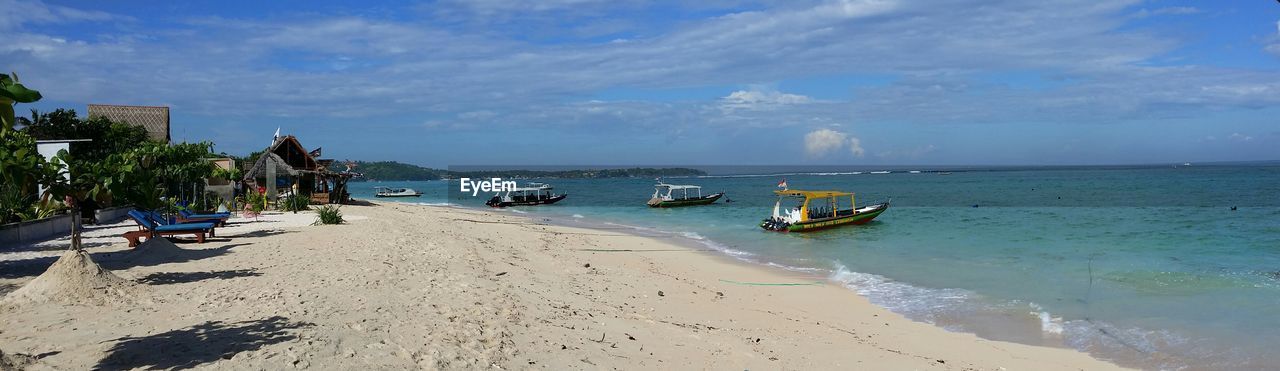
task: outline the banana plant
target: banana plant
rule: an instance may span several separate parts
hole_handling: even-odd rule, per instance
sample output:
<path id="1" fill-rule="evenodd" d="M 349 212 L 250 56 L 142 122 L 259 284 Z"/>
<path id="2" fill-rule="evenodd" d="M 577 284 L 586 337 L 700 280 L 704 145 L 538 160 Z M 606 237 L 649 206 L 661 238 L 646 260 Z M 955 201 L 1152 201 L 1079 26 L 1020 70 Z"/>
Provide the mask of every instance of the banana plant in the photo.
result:
<path id="1" fill-rule="evenodd" d="M 9 75 L 0 74 L 0 130 L 6 131 L 11 130 L 16 122 L 14 107 L 14 103 L 33 103 L 43 98 L 38 91 L 27 88 L 20 83 L 16 72 Z"/>

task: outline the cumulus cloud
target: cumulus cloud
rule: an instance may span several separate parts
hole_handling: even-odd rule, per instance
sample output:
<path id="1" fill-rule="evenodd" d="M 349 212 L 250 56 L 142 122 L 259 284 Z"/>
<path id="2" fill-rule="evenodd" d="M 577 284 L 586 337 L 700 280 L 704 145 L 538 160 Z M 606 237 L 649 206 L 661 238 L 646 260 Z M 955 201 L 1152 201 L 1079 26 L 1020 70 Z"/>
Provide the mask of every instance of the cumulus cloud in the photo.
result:
<path id="1" fill-rule="evenodd" d="M 1251 141 L 1255 138 L 1248 135 L 1244 135 L 1240 133 L 1234 133 L 1228 137 L 1229 140 L 1239 142 L 1246 142 Z"/>
<path id="2" fill-rule="evenodd" d="M 819 129 L 810 132 L 805 135 L 804 141 L 806 154 L 810 157 L 824 157 L 830 154 L 838 152 L 847 147 L 851 154 L 856 157 L 864 157 L 866 150 L 862 147 L 860 138 L 841 132 L 829 129 Z"/>
<path id="3" fill-rule="evenodd" d="M 847 134 L 828 129 L 819 129 L 806 134 L 804 140 L 806 153 L 812 157 L 821 157 L 837 151 L 845 145 Z"/>
<path id="4" fill-rule="evenodd" d="M 862 147 L 860 138 L 855 137 L 851 137 L 849 141 L 849 148 L 852 154 L 857 157 L 863 157 L 865 153 L 865 149 Z"/>

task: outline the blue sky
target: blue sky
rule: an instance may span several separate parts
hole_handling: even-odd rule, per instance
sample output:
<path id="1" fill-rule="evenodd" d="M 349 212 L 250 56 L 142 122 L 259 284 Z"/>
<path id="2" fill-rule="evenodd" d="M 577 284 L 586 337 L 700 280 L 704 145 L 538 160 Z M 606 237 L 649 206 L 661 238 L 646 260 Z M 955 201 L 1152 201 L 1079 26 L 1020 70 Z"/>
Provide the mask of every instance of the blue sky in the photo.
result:
<path id="1" fill-rule="evenodd" d="M 73 108 L 83 113 L 88 103 L 170 105 L 175 140 L 213 140 L 217 150 L 240 154 L 264 148 L 277 127 L 338 159 L 393 160 L 431 166 L 494 164 L 688 165 L 739 164 L 1108 164 L 1280 160 L 1280 4 L 1273 1 L 980 1 L 976 0 L 712 1 L 612 0 L 365 2 L 274 2 L 0 1 L 0 68 L 17 71 L 25 84 L 41 90 L 47 98 L 30 109 Z"/>

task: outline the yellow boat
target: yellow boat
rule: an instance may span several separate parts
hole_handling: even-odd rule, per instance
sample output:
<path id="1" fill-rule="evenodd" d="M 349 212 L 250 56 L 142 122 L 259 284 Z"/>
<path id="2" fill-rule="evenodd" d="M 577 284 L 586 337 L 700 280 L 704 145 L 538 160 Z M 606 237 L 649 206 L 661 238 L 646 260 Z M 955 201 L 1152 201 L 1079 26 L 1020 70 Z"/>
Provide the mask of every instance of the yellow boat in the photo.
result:
<path id="1" fill-rule="evenodd" d="M 859 208 L 855 207 L 855 193 L 832 191 L 809 191 L 785 189 L 773 192 L 779 196 L 771 217 L 763 220 L 759 227 L 767 230 L 782 232 L 804 232 L 846 225 L 859 225 L 869 222 L 889 208 L 890 202 L 885 202 Z M 803 198 L 799 206 L 783 211 L 781 209 L 781 201 L 786 197 Z M 841 202 L 846 196 L 848 201 L 847 208 L 841 210 Z"/>

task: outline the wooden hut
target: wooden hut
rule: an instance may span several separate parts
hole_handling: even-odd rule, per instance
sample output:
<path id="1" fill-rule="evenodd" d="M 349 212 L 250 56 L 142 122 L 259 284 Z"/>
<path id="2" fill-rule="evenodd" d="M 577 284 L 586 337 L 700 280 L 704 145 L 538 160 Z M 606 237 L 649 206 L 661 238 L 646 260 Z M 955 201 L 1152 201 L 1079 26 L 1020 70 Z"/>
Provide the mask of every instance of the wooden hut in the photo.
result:
<path id="1" fill-rule="evenodd" d="M 319 149 L 308 152 L 293 135 L 277 138 L 272 146 L 265 151 L 245 173 L 245 182 L 264 186 L 269 199 L 275 199 L 280 193 L 291 194 L 296 190 L 298 194 L 309 197 L 313 203 L 345 203 L 349 198 L 346 189 L 346 182 L 350 179 L 350 175 L 329 171 L 328 166 L 334 162 L 330 159 L 317 159 L 320 153 Z"/>

